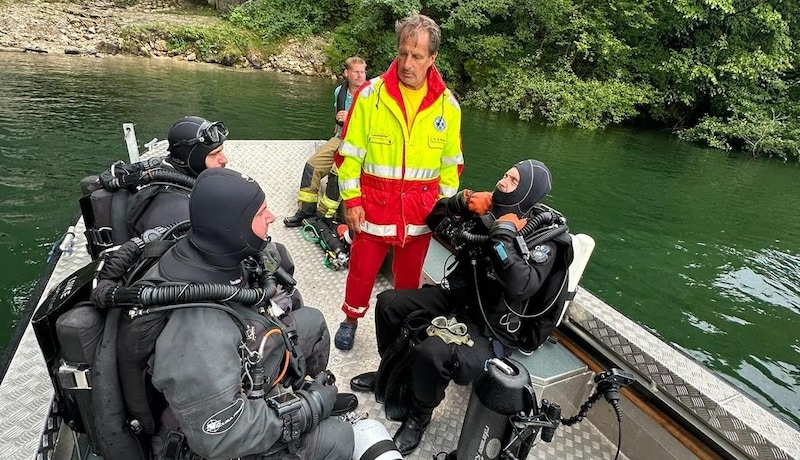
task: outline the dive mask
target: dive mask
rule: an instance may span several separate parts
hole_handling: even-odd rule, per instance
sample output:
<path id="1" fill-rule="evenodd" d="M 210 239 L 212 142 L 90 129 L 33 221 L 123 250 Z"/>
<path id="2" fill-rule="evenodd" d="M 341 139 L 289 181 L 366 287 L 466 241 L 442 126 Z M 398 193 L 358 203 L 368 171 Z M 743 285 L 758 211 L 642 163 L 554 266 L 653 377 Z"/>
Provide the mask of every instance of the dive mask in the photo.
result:
<path id="1" fill-rule="evenodd" d="M 205 121 L 199 127 L 195 138 L 178 141 L 170 147 L 189 146 L 193 146 L 197 144 L 210 145 L 218 144 L 226 140 L 229 130 L 223 122 L 217 121 L 213 122 Z"/>

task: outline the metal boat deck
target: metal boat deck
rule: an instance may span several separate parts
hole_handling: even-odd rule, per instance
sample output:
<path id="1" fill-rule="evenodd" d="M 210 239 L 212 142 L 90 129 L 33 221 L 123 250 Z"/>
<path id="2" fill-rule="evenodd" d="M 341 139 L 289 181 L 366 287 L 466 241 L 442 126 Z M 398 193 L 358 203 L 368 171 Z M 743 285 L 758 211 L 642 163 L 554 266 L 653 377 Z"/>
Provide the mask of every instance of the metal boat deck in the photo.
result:
<path id="1" fill-rule="evenodd" d="M 623 363 L 624 369 L 634 372 L 642 383 L 666 402 L 661 403 L 692 418 L 709 439 L 729 446 L 731 458 L 800 458 L 800 433 L 796 427 L 779 418 L 703 367 L 669 346 L 586 291 L 580 290 L 562 327 L 600 347 L 607 359 Z M 306 303 L 324 312 L 332 334 L 343 316 L 340 310 L 346 271 L 335 271 L 323 265 L 323 252 L 317 245 L 304 240 L 299 230 L 285 228 L 281 222 L 283 217 L 294 213 L 297 184 L 305 161 L 323 141 L 226 141 L 225 148 L 230 167 L 255 177 L 266 193 L 268 205 L 277 217 L 269 235 L 289 248 L 296 266 L 295 276 Z M 42 438 L 52 398 L 52 388 L 32 328 L 28 324 L 0 387 L 0 458 L 10 460 L 35 458 L 42 442 L 49 443 L 51 438 Z M 540 443 L 532 449 L 529 459 L 613 459 L 616 449 L 616 426 L 605 403 L 599 403 L 592 411 L 599 415 L 572 427 L 559 427 L 552 443 Z M 408 458 L 428 459 L 437 454 L 455 449 L 469 398 L 469 388 L 453 384 L 448 388 L 446 401 L 437 409 L 420 448 Z M 332 347 L 329 367 L 337 377 L 339 390 L 348 391 L 349 378 L 364 371 L 377 369 L 379 362 L 374 337 L 374 308 L 360 324 L 354 349 L 345 353 Z M 691 458 L 691 451 L 671 452 L 675 440 L 665 439 L 662 446 L 663 453 L 638 445 L 637 440 L 644 427 L 627 421 L 628 405 L 623 404 L 623 442 L 621 458 Z M 45 289 L 45 293 L 67 275 L 90 260 L 84 249 L 82 221 L 76 224 L 74 252 L 61 255 Z M 359 411 L 384 422 L 391 434 L 399 427 L 399 423 L 386 421 L 381 407 L 371 395 L 359 394 Z M 382 276 L 374 287 L 373 295 L 391 286 Z M 549 366 L 547 357 L 534 362 L 539 366 Z M 565 410 L 564 417 L 574 414 Z M 38 305 L 38 297 L 30 304 Z"/>

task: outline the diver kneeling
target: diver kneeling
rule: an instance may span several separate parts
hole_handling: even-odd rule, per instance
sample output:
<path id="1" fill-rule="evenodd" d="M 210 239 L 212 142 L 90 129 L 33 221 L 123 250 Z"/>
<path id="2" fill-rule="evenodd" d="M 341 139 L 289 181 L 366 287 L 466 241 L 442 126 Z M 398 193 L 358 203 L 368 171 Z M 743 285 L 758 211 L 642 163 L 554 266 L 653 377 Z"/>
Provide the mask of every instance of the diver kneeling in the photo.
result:
<path id="1" fill-rule="evenodd" d="M 567 296 L 567 269 L 572 260 L 571 242 L 563 217 L 555 211 L 538 204 L 551 191 L 551 174 L 544 164 L 535 160 L 524 160 L 511 167 L 499 181 L 494 192 L 474 192 L 467 190 L 437 202 L 425 223 L 454 249 L 457 265 L 439 285 L 412 290 L 387 290 L 377 296 L 376 331 L 378 350 L 382 358 L 379 371 L 358 375 L 351 380 L 351 387 L 358 391 L 375 391 L 377 400 L 384 401 L 387 417 L 403 422 L 394 439 L 401 454 L 407 455 L 417 448 L 436 408 L 445 397 L 445 391 L 451 380 L 460 385 L 469 385 L 483 372 L 485 363 L 493 357 L 501 358 L 519 350 L 531 352 L 544 342 L 557 322 Z"/>
<path id="2" fill-rule="evenodd" d="M 350 424 L 330 416 L 337 398 L 337 390 L 325 370 L 329 358 L 330 338 L 323 316 L 318 310 L 308 307 L 288 311 L 284 308 L 253 308 L 229 301 L 217 303 L 224 309 L 194 304 L 173 310 L 163 318 L 146 380 L 164 397 L 168 407 L 157 418 L 153 447 L 153 458 L 196 458 L 173 455 L 188 450 L 203 458 L 281 458 L 289 454 L 310 459 L 347 459 L 353 454 L 353 432 Z M 197 284 L 210 283 L 245 288 L 249 280 L 242 263 L 246 258 L 260 254 L 267 244 L 268 226 L 275 218 L 267 207 L 264 193 L 254 180 L 234 171 L 218 168 L 203 171 L 195 183 L 189 206 L 191 229 L 187 236 L 172 246 L 134 286 L 180 286 L 187 289 Z M 142 317 L 120 322 L 120 374 L 124 374 L 123 355 L 138 352 L 129 348 L 135 341 L 130 331 Z M 295 388 L 294 393 L 279 393 L 277 383 Z M 131 406 L 124 375 L 121 381 L 127 406 Z M 318 376 L 313 380 L 305 380 L 306 375 Z"/>

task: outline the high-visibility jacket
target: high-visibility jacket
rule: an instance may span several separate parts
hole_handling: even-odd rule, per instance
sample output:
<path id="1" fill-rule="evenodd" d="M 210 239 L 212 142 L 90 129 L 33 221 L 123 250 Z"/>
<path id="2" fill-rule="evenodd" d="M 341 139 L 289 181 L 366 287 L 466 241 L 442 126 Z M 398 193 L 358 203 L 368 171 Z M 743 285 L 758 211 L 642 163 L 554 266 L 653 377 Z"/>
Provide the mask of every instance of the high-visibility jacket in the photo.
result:
<path id="1" fill-rule="evenodd" d="M 435 66 L 430 67 L 427 77 L 428 89 L 409 131 L 404 104 L 400 91 L 397 64 L 395 60 L 385 73 L 362 86 L 356 94 L 344 128 L 343 137 L 337 156 L 340 192 L 346 207 L 364 206 L 366 223 L 361 230 L 395 245 L 404 245 L 406 239 L 430 233 L 430 229 L 425 225 L 425 219 L 439 198 L 453 195 L 458 191 L 460 174 L 463 167 L 463 157 L 461 145 L 461 110 L 456 98 L 446 86 Z"/>

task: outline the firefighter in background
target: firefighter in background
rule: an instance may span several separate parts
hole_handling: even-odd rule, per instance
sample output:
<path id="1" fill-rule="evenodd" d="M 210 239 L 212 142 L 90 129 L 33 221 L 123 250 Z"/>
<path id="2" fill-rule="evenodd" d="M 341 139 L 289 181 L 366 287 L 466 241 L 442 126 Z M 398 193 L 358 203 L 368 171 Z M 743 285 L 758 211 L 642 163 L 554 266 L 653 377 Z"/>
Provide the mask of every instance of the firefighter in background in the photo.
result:
<path id="1" fill-rule="evenodd" d="M 298 227 L 302 225 L 304 219 L 315 216 L 315 212 L 321 217 L 330 218 L 334 216 L 339 205 L 339 195 L 337 171 L 334 165 L 334 156 L 341 143 L 342 129 L 354 96 L 359 87 L 366 82 L 366 64 L 362 57 L 352 56 L 346 60 L 346 66 L 344 72 L 345 81 L 334 90 L 335 124 L 335 135 L 314 153 L 305 164 L 298 194 L 298 210 L 294 215 L 287 217 L 282 221 L 286 227 Z M 318 200 L 318 194 L 321 180 L 327 173 L 328 179 L 324 197 Z"/>

